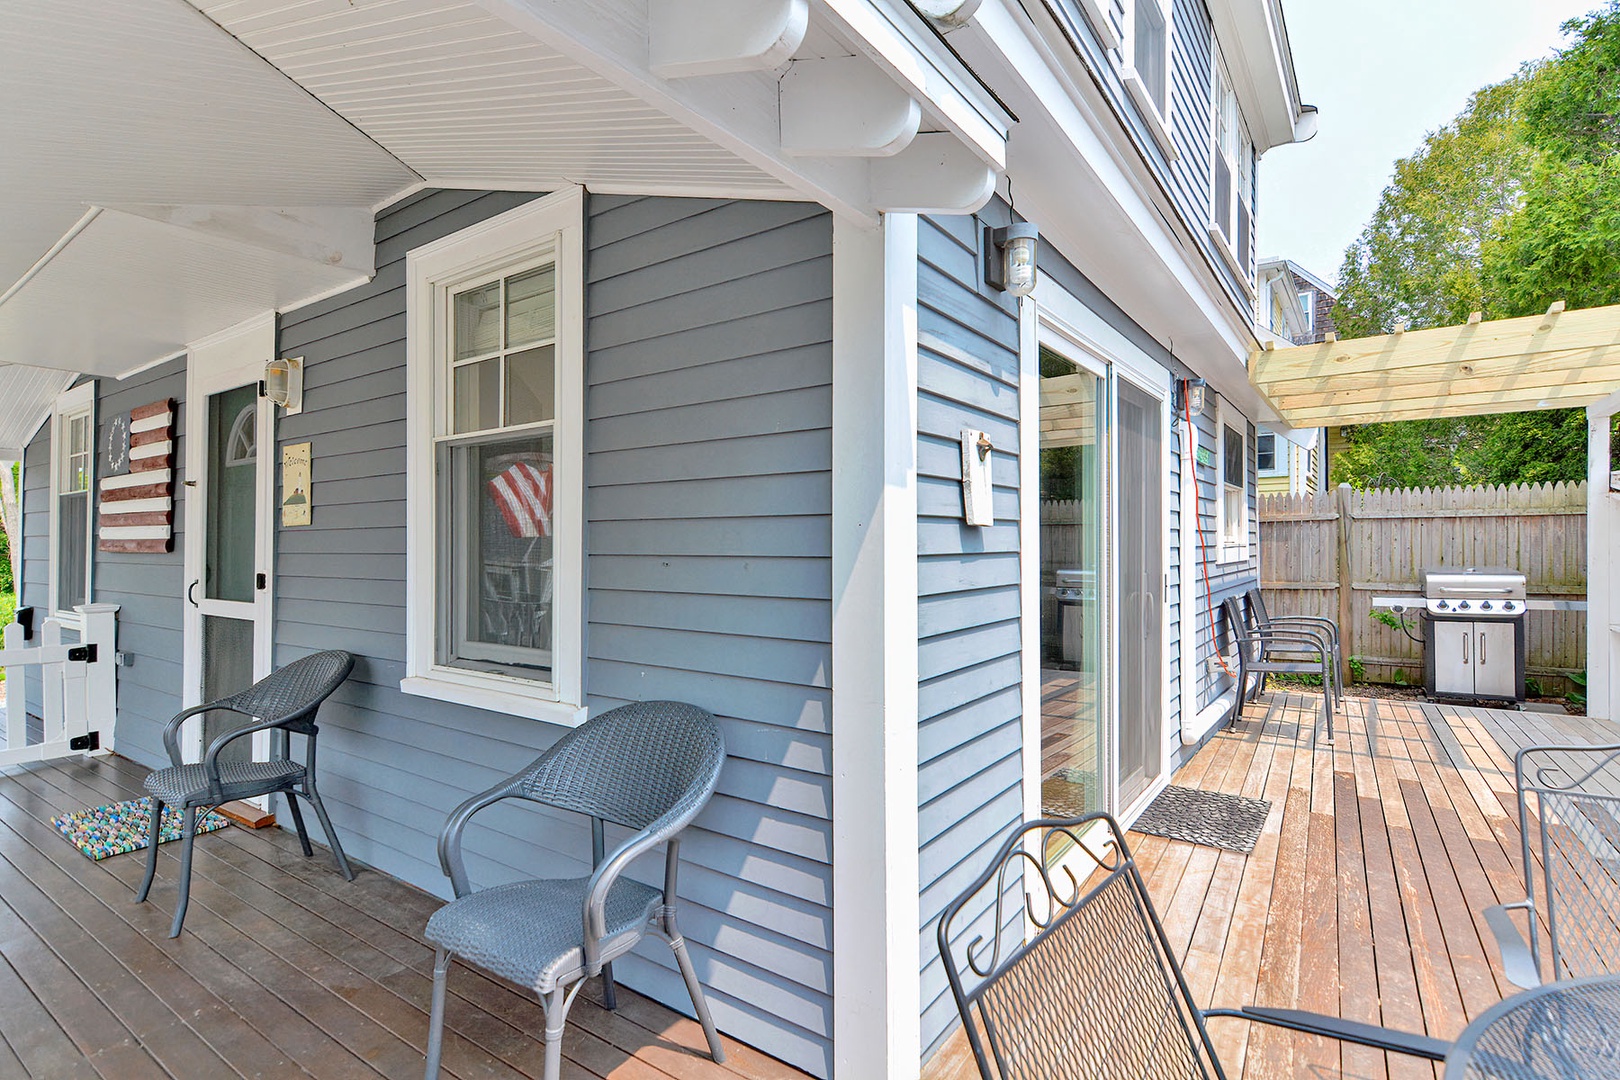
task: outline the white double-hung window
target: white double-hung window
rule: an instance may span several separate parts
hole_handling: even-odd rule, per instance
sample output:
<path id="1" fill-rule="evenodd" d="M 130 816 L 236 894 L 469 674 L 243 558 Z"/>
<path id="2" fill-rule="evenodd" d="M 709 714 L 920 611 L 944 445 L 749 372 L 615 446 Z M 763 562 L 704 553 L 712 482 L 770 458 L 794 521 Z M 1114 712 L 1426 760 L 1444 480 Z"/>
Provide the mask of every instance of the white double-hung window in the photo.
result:
<path id="1" fill-rule="evenodd" d="M 1248 452 L 1246 420 L 1227 410 L 1224 401 L 1217 413 L 1217 430 L 1219 434 L 1218 464 L 1220 500 L 1217 508 L 1220 539 L 1220 562 L 1246 560 L 1249 556 L 1249 536 L 1247 507 L 1248 477 Z"/>
<path id="2" fill-rule="evenodd" d="M 406 691 L 565 724 L 582 720 L 583 572 L 583 195 L 573 189 L 551 195 L 409 253 L 407 263 L 409 400 Z"/>
<path id="3" fill-rule="evenodd" d="M 1238 101 L 1223 61 L 1217 52 L 1213 67 L 1212 228 L 1224 246 L 1224 252 L 1246 282 L 1251 280 L 1254 171 L 1253 145 L 1244 123 Z"/>
<path id="4" fill-rule="evenodd" d="M 1174 158 L 1177 152 L 1171 136 L 1171 109 L 1173 25 L 1171 0 L 1126 0 L 1124 40 L 1121 45 L 1121 76 L 1126 88 L 1166 154 Z"/>
<path id="5" fill-rule="evenodd" d="M 77 625 L 78 615 L 74 608 L 90 601 L 93 538 L 92 505 L 95 433 L 95 382 L 86 382 L 59 395 L 52 415 L 52 479 L 50 513 L 50 610 L 66 624 Z"/>

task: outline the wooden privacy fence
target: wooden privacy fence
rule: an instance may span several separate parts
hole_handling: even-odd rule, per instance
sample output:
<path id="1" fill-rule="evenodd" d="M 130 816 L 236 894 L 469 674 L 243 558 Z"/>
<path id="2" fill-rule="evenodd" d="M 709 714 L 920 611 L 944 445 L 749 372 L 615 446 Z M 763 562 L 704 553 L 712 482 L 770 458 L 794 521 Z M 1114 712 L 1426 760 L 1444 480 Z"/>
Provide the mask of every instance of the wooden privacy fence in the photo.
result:
<path id="1" fill-rule="evenodd" d="M 1258 501 L 1261 576 L 1268 607 L 1274 613 L 1323 615 L 1339 622 L 1346 655 L 1358 657 L 1371 681 L 1422 683 L 1423 645 L 1370 617 L 1374 595 L 1421 595 L 1419 572 L 1429 566 L 1505 566 L 1525 573 L 1531 599 L 1584 600 L 1586 596 L 1586 483 L 1357 491 L 1343 485 L 1332 491 L 1300 495 L 1262 495 Z M 1531 611 L 1527 617 L 1527 674 L 1553 695 L 1570 690 L 1567 674 L 1584 671 L 1586 662 L 1586 612 Z M 1408 614 L 1407 625 L 1421 639 L 1422 622 Z"/>

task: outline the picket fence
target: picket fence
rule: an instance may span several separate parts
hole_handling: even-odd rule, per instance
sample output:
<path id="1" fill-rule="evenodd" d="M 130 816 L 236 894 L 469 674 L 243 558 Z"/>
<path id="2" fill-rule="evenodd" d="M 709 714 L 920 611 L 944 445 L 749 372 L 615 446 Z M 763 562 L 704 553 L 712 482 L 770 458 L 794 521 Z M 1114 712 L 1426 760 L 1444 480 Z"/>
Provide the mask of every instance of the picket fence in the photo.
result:
<path id="1" fill-rule="evenodd" d="M 1529 597 L 1579 601 L 1586 598 L 1586 483 L 1356 491 L 1346 487 L 1312 494 L 1260 496 L 1258 506 L 1262 587 L 1272 613 L 1324 615 L 1340 622 L 1346 655 L 1356 656 L 1371 681 L 1421 683 L 1423 646 L 1371 617 L 1374 595 L 1420 595 L 1419 571 L 1430 566 L 1506 566 L 1525 572 Z M 1568 674 L 1584 672 L 1586 661 L 1586 612 L 1532 611 L 1527 618 L 1527 674 L 1552 695 L 1570 690 Z M 1409 616 L 1413 632 L 1421 638 L 1422 626 Z"/>

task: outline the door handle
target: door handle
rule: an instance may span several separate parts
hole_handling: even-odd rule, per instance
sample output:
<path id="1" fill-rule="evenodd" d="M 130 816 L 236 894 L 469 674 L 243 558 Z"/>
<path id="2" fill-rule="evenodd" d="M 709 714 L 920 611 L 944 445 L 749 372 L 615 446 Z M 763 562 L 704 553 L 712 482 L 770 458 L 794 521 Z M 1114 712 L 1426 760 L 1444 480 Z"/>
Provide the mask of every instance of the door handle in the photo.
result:
<path id="1" fill-rule="evenodd" d="M 1478 662 L 1482 665 L 1486 663 L 1486 634 L 1481 631 L 1479 635 L 1478 656 Z"/>
<path id="2" fill-rule="evenodd" d="M 195 607 L 199 607 L 194 597 L 194 590 L 200 582 L 195 580 L 188 586 L 186 596 L 188 601 Z"/>
<path id="3" fill-rule="evenodd" d="M 1465 632 L 1462 642 L 1462 661 L 1465 665 L 1469 663 L 1469 647 L 1471 635 Z"/>

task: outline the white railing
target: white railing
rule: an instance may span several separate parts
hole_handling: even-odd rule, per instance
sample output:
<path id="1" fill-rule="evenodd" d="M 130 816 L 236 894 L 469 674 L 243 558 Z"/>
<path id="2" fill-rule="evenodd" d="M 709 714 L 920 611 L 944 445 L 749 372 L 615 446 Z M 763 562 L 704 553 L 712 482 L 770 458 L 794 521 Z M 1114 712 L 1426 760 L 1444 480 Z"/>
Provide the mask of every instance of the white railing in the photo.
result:
<path id="1" fill-rule="evenodd" d="M 5 744 L 0 750 L 0 766 L 41 760 L 94 749 L 110 750 L 116 711 L 115 649 L 117 604 L 91 604 L 77 607 L 83 625 L 79 643 L 64 642 L 62 624 L 55 618 L 44 620 L 36 643 L 25 640 L 23 627 L 14 623 L 5 628 L 0 657 L 0 668 L 7 669 L 7 694 Z M 38 675 L 41 688 L 42 738 L 36 742 L 28 742 L 25 696 L 21 677 L 25 672 Z"/>

